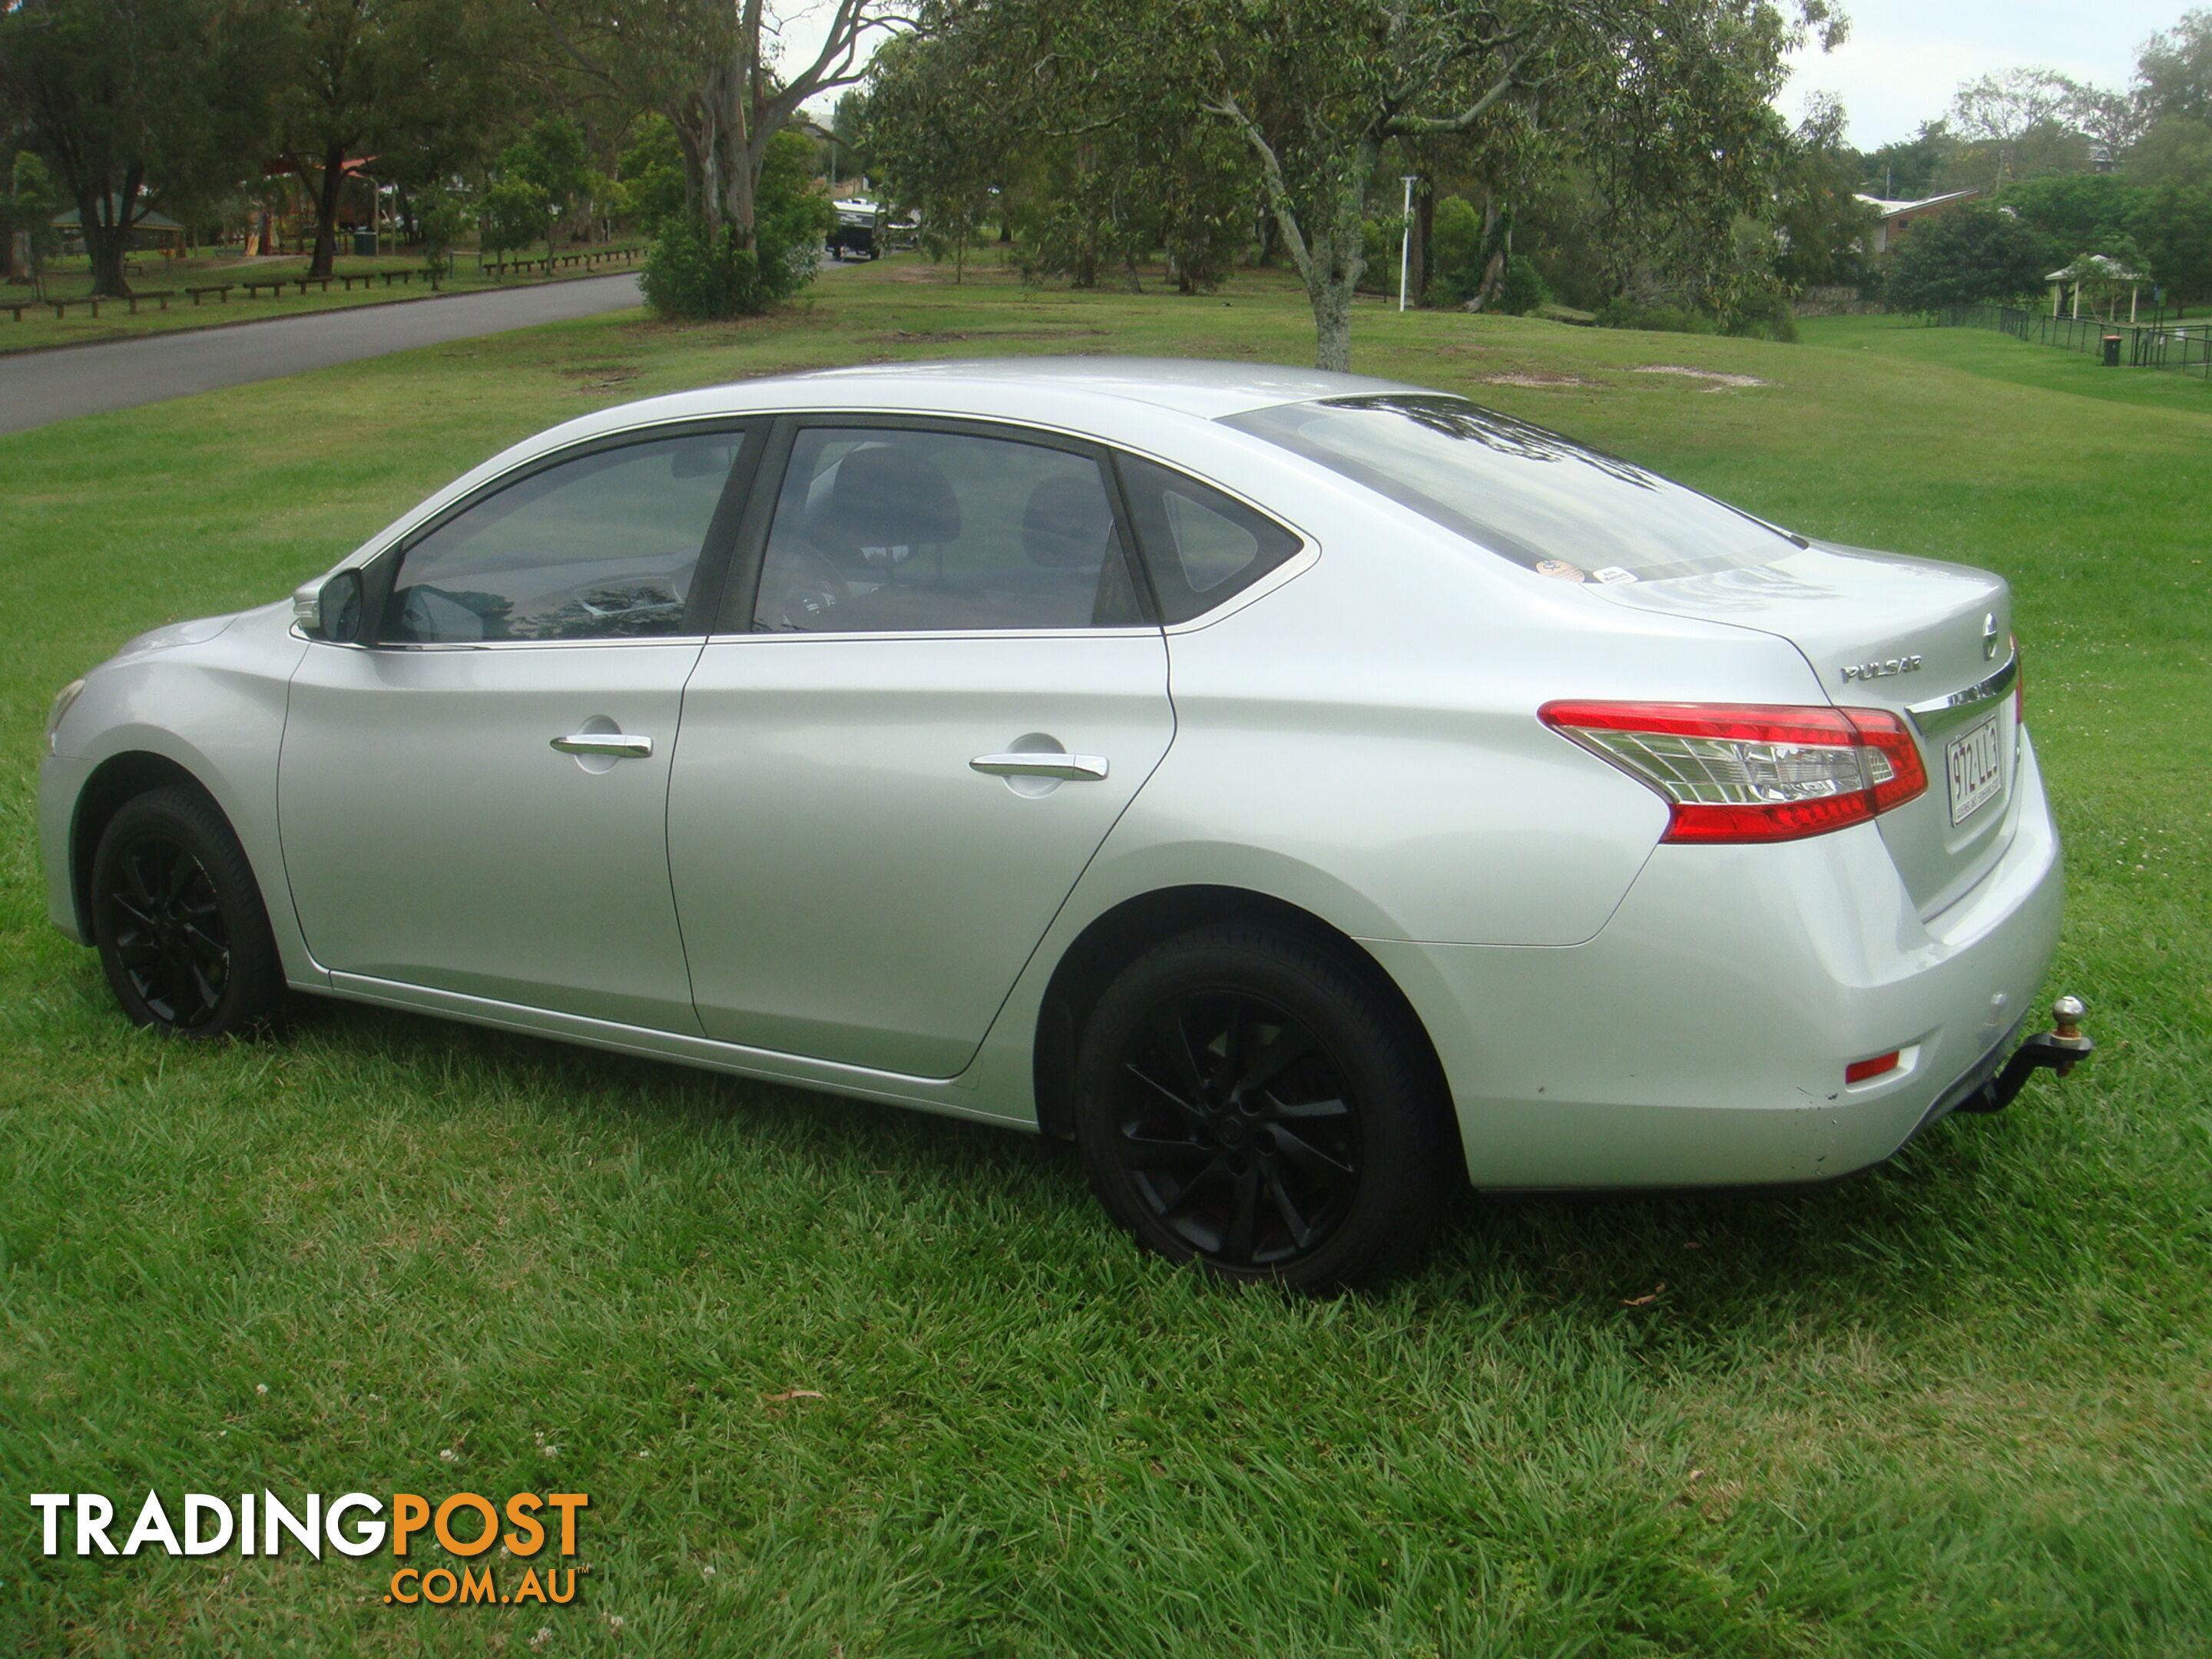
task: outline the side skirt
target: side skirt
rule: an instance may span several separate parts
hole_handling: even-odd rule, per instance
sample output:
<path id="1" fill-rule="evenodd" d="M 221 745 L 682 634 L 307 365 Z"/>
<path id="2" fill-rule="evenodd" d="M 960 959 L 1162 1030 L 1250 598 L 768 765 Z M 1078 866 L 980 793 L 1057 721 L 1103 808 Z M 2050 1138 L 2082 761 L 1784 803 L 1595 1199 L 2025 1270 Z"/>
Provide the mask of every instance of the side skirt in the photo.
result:
<path id="1" fill-rule="evenodd" d="M 296 984 L 295 988 L 369 1004 L 447 1018 L 488 1027 L 682 1064 L 712 1071 L 905 1107 L 1035 1133 L 1035 1115 L 1019 1116 L 988 1109 L 976 1102 L 976 1088 L 961 1078 L 937 1079 L 916 1078 L 559 1012 L 357 975 L 332 971 L 325 984 Z"/>

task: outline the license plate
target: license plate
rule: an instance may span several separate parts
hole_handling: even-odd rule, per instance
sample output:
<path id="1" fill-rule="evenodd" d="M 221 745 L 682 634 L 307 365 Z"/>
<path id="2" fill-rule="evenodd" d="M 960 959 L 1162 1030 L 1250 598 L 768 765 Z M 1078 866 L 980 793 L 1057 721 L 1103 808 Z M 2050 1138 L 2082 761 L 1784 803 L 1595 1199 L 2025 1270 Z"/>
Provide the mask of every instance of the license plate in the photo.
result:
<path id="1" fill-rule="evenodd" d="M 1956 826 L 2002 792 L 2002 772 L 1998 717 L 1994 716 L 1949 742 L 1946 752 L 1951 823 Z"/>

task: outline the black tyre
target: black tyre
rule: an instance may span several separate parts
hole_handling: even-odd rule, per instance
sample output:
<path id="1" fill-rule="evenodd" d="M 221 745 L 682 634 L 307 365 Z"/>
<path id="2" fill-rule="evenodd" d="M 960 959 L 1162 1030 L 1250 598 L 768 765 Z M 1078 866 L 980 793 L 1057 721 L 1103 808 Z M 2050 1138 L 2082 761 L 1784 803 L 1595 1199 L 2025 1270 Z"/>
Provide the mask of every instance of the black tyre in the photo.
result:
<path id="1" fill-rule="evenodd" d="M 1316 1291 L 1376 1285 L 1418 1263 L 1461 1172 L 1456 1139 L 1422 1037 L 1395 1001 L 1325 945 L 1255 926 L 1217 925 L 1178 936 L 1139 958 L 1111 984 L 1089 1020 L 1078 1055 L 1073 1099 L 1079 1143 L 1093 1186 L 1110 1215 L 1148 1248 L 1177 1261 L 1195 1259 L 1220 1277 Z"/>
<path id="2" fill-rule="evenodd" d="M 284 979 L 258 889 L 237 836 L 214 803 L 197 788 L 179 785 L 153 790 L 126 802 L 107 825 L 95 850 L 91 885 L 95 943 L 113 992 L 129 1018 L 167 1036 L 203 1039 L 253 1034 L 270 1023 L 282 1002 Z"/>

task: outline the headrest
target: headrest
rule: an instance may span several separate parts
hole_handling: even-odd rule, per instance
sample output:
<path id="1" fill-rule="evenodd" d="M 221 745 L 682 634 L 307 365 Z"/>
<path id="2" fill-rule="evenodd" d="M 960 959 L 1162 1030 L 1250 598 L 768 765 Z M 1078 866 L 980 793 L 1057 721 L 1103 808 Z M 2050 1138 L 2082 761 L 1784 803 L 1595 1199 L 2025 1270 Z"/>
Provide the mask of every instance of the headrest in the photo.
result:
<path id="1" fill-rule="evenodd" d="M 1096 567 L 1114 532 L 1111 509 L 1095 470 L 1048 477 L 1032 489 L 1023 518 L 1022 532 L 1025 553 L 1035 564 L 1048 568 Z"/>
<path id="2" fill-rule="evenodd" d="M 859 549 L 941 545 L 958 538 L 963 523 L 959 504 L 942 471 L 930 460 L 903 446 L 880 442 L 852 450 L 812 483 L 805 520 L 810 537 L 826 551 L 843 554 Z"/>

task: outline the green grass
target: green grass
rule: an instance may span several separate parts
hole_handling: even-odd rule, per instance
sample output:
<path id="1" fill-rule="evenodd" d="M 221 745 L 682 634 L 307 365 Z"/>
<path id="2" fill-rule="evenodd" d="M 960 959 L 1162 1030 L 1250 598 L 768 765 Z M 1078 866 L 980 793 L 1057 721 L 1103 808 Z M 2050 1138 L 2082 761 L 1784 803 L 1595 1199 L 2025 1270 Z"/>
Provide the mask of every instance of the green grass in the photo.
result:
<path id="1" fill-rule="evenodd" d="M 1820 325 L 1800 348 L 1361 308 L 1358 366 L 1466 392 L 1656 465 L 1810 532 L 1993 566 L 2017 584 L 2033 721 L 2069 844 L 2071 900 L 2056 987 L 2090 999 L 2098 1059 L 2063 1087 L 2040 1081 L 2004 1116 L 1953 1122 L 1860 1180 L 1794 1198 L 1469 1200 L 1428 1273 L 1388 1297 L 1312 1306 L 1221 1291 L 1137 1254 L 1101 1219 L 1063 1152 L 991 1131 L 371 1010 L 319 1006 L 285 1042 L 206 1050 L 154 1042 L 112 1012 L 94 961 L 45 927 L 29 804 L 41 715 L 52 690 L 147 625 L 276 598 L 466 465 L 547 422 L 633 396 L 794 366 L 993 351 L 1146 351 L 1301 362 L 1310 345 L 1303 301 L 1272 279 L 1207 299 L 1036 292 L 991 276 L 957 290 L 896 264 L 853 274 L 780 318 L 707 328 L 603 319 L 443 348 L 0 438 L 0 1650 L 257 1654 L 532 1650 L 767 1656 L 2155 1656 L 2212 1653 L 2212 1286 L 2208 1286 L 2212 979 L 2206 780 L 2212 773 L 2203 495 L 2212 398 L 2131 404 L 1988 365 L 2035 349 L 1992 337 Z M 165 1492 L 585 1490 L 584 1589 L 565 1609 L 386 1607 L 388 1559 L 40 1559 L 29 1492 L 100 1490 L 131 1507 L 149 1484 Z M 1759 377 L 1739 390 L 1635 370 L 1664 363 Z"/>
<path id="2" fill-rule="evenodd" d="M 1924 364 L 1936 364 L 2011 384 L 2157 408 L 2199 412 L 2212 410 L 2212 383 L 2199 374 L 2136 368 L 2106 368 L 2093 354 L 2017 339 L 1993 330 L 1969 327 L 1935 328 L 1916 316 L 1873 315 L 1802 319 L 1797 325 L 1805 342 L 1834 349 L 1873 351 Z"/>
<path id="3" fill-rule="evenodd" d="M 235 290 L 225 301 L 209 295 L 195 305 L 185 289 L 298 276 L 307 270 L 305 259 L 198 258 L 167 263 L 145 258 L 134 261 L 127 281 L 140 296 L 170 291 L 167 310 L 146 299 L 135 314 L 121 301 L 103 301 L 100 316 L 73 307 L 62 318 L 43 305 L 14 320 L 0 319 L 0 355 L 210 327 L 344 308 L 423 299 L 435 293 L 478 292 L 635 270 L 637 262 L 563 268 L 549 276 L 535 272 L 495 278 L 479 269 L 472 254 L 463 254 L 434 291 L 421 276 L 401 286 L 300 290 L 295 287 L 275 296 L 250 297 Z M 333 275 L 358 276 L 380 270 L 422 269 L 420 258 L 345 256 L 334 261 Z M 80 259 L 76 268 L 53 271 L 46 284 L 47 298 L 68 301 L 88 295 L 91 277 Z M 0 305 L 30 304 L 33 292 L 27 284 L 0 287 Z"/>

